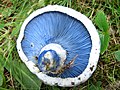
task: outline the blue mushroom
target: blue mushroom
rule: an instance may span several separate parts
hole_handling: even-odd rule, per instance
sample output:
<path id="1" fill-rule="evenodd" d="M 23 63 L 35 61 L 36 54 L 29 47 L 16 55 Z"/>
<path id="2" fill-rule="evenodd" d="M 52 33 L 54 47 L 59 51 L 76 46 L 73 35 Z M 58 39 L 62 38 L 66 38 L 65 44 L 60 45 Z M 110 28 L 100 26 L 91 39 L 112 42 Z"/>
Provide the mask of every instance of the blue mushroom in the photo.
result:
<path id="1" fill-rule="evenodd" d="M 28 17 L 23 24 L 19 37 L 17 41 L 17 46 L 18 52 L 21 58 L 26 64 L 30 70 L 31 71 L 35 74 L 44 82 L 51 85 L 56 85 L 56 83 L 60 86 L 72 86 L 77 85 L 87 80 L 91 75 L 95 69 L 98 61 L 100 49 L 100 42 L 98 34 L 94 26 L 90 20 L 86 17 L 78 12 L 68 8 L 56 5 L 52 5 L 54 6 L 48 6 L 35 12 Z M 34 72 L 35 70 L 34 71 L 35 66 L 39 71 L 40 72 Z M 32 65 L 31 66 L 26 63 L 31 62 L 35 65 L 30 64 Z"/>

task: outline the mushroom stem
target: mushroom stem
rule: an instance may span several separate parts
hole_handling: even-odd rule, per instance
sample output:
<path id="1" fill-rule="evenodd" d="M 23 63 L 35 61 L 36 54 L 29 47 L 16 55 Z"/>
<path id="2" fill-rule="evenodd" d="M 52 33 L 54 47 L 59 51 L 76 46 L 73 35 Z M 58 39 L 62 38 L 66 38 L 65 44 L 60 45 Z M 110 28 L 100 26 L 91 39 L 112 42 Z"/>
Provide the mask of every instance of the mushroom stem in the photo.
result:
<path id="1" fill-rule="evenodd" d="M 63 67 L 64 67 L 64 63 L 66 59 L 66 50 L 65 50 L 60 46 L 62 45 L 57 44 L 53 43 L 55 44 L 52 43 L 50 44 L 49 44 L 43 47 L 41 50 L 38 60 L 38 66 L 40 70 L 44 73 L 49 73 L 47 74 L 51 73 L 54 74 L 58 74 L 57 71 Z"/>

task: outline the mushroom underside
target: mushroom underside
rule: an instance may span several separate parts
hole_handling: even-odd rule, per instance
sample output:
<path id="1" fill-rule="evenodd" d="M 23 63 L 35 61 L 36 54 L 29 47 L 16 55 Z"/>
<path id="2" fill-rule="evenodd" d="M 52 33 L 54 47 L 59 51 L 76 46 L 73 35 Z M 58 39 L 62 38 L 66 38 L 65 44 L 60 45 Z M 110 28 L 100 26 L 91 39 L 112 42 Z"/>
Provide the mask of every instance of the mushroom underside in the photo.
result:
<path id="1" fill-rule="evenodd" d="M 28 59 L 37 65 L 38 63 L 38 58 L 43 47 L 46 47 L 44 46 L 54 43 L 52 44 L 57 44 L 59 45 L 67 52 L 65 61 L 64 62 L 64 66 L 69 64 L 72 59 L 73 61 L 74 57 L 76 57 L 73 63 L 71 64 L 70 64 L 68 68 L 65 68 L 62 73 L 57 74 L 53 74 L 49 73 L 47 75 L 52 77 L 69 78 L 73 78 L 78 76 L 83 73 L 89 62 L 89 59 L 92 46 L 92 43 L 90 35 L 88 31 L 82 23 L 78 20 L 64 13 L 59 12 L 55 11 L 49 11 L 51 12 L 46 12 L 35 17 L 26 25 L 24 32 L 24 36 L 21 42 L 22 49 Z M 52 49 L 51 47 L 50 49 Z"/>

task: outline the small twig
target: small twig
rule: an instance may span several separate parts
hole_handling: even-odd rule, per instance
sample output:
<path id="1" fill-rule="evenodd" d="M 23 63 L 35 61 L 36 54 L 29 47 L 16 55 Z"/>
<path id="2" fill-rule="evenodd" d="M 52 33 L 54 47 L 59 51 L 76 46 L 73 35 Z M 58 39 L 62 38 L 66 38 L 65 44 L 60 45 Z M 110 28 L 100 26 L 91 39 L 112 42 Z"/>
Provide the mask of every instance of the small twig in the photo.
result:
<path id="1" fill-rule="evenodd" d="M 69 63 L 62 67 L 58 70 L 55 72 L 55 73 L 60 75 L 63 71 L 71 67 L 71 66 L 74 62 L 78 56 L 77 54 Z"/>
<path id="2" fill-rule="evenodd" d="M 69 68 L 74 62 L 75 60 L 78 56 L 77 54 L 65 67 L 65 69 Z"/>

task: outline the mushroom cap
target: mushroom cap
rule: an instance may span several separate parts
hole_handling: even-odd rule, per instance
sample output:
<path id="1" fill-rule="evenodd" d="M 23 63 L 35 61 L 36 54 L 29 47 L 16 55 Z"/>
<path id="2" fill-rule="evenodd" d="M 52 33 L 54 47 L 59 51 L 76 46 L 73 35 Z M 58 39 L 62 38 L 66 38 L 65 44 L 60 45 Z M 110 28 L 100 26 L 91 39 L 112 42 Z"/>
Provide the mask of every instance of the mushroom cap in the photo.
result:
<path id="1" fill-rule="evenodd" d="M 100 41 L 99 36 L 94 26 L 90 20 L 84 15 L 70 8 L 65 7 L 56 5 L 50 5 L 43 8 L 37 10 L 30 15 L 24 22 L 21 28 L 19 36 L 17 40 L 17 48 L 19 55 L 21 59 L 26 65 L 31 72 L 38 76 L 38 78 L 44 82 L 45 83 L 51 85 L 56 85 L 64 87 L 70 87 L 78 85 L 81 83 L 85 82 L 92 74 L 95 71 L 99 57 L 100 49 Z"/>

